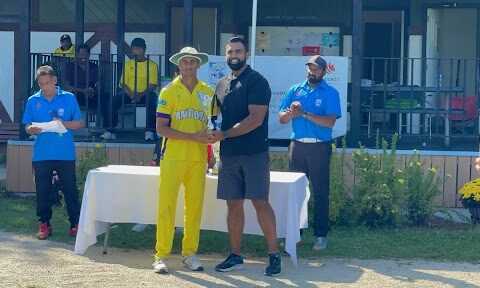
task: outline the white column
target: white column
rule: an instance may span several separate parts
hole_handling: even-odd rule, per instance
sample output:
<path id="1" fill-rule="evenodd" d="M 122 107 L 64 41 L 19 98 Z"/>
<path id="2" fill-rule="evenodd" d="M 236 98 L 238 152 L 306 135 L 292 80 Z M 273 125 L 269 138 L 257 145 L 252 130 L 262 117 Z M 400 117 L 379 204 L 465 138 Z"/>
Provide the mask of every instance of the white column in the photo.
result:
<path id="1" fill-rule="evenodd" d="M 421 85 L 422 61 L 422 35 L 409 35 L 409 49 L 408 54 L 410 59 L 408 62 L 408 75 L 407 77 L 408 81 L 408 85 Z M 416 113 L 409 113 L 406 115 L 407 119 L 407 133 L 418 134 L 420 133 L 420 114 Z M 412 121 L 412 126 L 410 130 L 410 121 Z"/>

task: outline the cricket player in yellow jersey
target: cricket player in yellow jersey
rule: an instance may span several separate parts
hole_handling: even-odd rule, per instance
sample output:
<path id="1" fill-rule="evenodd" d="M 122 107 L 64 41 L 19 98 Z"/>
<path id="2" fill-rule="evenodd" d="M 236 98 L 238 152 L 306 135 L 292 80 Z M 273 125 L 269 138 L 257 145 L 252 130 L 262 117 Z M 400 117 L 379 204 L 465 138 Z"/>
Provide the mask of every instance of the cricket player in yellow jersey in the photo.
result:
<path id="1" fill-rule="evenodd" d="M 168 60 L 179 67 L 179 76 L 173 80 L 170 84 L 161 90 L 158 102 L 156 124 L 156 131 L 164 137 L 162 145 L 162 159 L 160 163 L 160 178 L 155 261 L 153 265 L 156 273 L 165 274 L 169 272 L 165 262 L 171 252 L 174 235 L 175 213 L 180 184 L 183 183 L 185 190 L 184 233 L 182 245 L 183 264 L 192 271 L 203 271 L 203 266 L 196 254 L 198 247 L 204 196 L 207 149 L 207 144 L 214 139 L 207 130 L 210 107 L 214 92 L 210 86 L 197 79 L 197 69 L 208 61 L 208 54 L 200 53 L 195 49 L 190 47 L 186 47 Z"/>

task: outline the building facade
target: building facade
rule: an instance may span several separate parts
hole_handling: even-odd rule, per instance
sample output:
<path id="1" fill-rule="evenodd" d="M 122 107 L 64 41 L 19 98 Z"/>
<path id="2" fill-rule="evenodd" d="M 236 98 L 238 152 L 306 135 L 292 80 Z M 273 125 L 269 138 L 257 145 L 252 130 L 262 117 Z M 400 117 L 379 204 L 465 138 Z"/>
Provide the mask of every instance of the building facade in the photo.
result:
<path id="1" fill-rule="evenodd" d="M 373 146 L 376 133 L 386 138 L 396 133 L 400 134 L 399 145 L 407 148 L 473 150 L 477 149 L 480 71 L 479 18 L 480 0 L 465 0 L 450 2 L 435 0 L 313 0 L 291 1 L 260 0 L 257 4 L 256 55 L 275 56 L 300 56 L 318 52 L 330 56 L 346 56 L 350 58 L 348 99 L 350 120 L 349 145 L 356 146 L 359 141 Z M 0 62 L 0 80 L 3 93 L 0 97 L 0 119 L 2 123 L 20 122 L 23 104 L 33 88 L 32 66 L 36 65 L 34 54 L 51 53 L 58 45 L 61 34 L 70 34 L 75 44 L 86 43 L 92 48 L 92 59 L 118 62 L 117 55 L 129 54 L 129 41 L 138 36 L 146 39 L 148 53 L 155 57 L 163 76 L 173 75 L 173 68 L 164 60 L 187 44 L 213 55 L 223 55 L 225 40 L 234 35 L 240 35 L 251 40 L 253 1 L 215 0 L 3 0 L 0 4 L 0 39 L 4 45 Z"/>

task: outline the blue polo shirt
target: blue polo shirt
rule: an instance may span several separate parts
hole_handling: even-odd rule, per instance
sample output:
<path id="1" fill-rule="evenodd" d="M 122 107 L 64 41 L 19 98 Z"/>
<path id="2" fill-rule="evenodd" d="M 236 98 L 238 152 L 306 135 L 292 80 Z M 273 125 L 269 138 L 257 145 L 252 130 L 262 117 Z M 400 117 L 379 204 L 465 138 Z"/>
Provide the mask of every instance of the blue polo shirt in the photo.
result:
<path id="1" fill-rule="evenodd" d="M 282 112 L 290 106 L 292 102 L 299 101 L 301 104 L 303 111 L 319 116 L 336 115 L 337 119 L 341 117 L 341 111 L 340 100 L 338 91 L 323 80 L 318 86 L 313 89 L 308 85 L 308 79 L 303 82 L 292 86 L 287 92 L 283 100 L 279 111 Z M 291 138 L 292 140 L 304 138 L 315 138 L 322 141 L 327 141 L 332 140 L 332 130 L 333 129 L 317 125 L 308 119 L 301 117 L 296 117 L 292 119 L 292 133 Z"/>
<path id="2" fill-rule="evenodd" d="M 78 104 L 75 97 L 72 93 L 64 91 L 57 87 L 57 93 L 49 102 L 43 95 L 41 90 L 29 97 L 23 117 L 22 123 L 28 125 L 34 122 L 48 122 L 53 120 L 53 116 L 65 121 L 77 121 L 82 120 L 82 115 Z M 68 129 L 66 133 L 62 134 L 51 132 L 43 132 L 38 134 L 34 145 L 32 161 L 55 160 L 75 160 L 75 152 L 73 130 Z"/>

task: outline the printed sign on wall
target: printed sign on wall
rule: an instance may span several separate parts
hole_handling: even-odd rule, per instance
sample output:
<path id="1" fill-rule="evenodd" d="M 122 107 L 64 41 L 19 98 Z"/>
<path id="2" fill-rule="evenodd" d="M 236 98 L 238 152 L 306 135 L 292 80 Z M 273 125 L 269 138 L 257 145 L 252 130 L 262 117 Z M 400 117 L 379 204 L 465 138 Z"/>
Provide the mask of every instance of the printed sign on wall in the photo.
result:
<path id="1" fill-rule="evenodd" d="M 255 58 L 256 70 L 266 77 L 269 83 L 272 93 L 269 109 L 269 138 L 274 139 L 290 139 L 291 133 L 291 124 L 280 124 L 278 118 L 279 109 L 283 98 L 287 90 L 293 85 L 305 81 L 307 76 L 307 72 L 305 64 L 310 57 L 308 56 L 258 56 Z M 337 121 L 332 131 L 335 138 L 346 134 L 347 126 L 347 94 L 348 72 L 348 57 L 326 56 L 324 58 L 327 62 L 327 73 L 324 78 L 329 84 L 339 91 L 342 115 Z M 198 72 L 198 77 L 203 81 L 208 83 L 214 89 L 219 79 L 231 71 L 226 63 L 224 56 L 209 56 L 209 63 L 201 66 Z"/>

